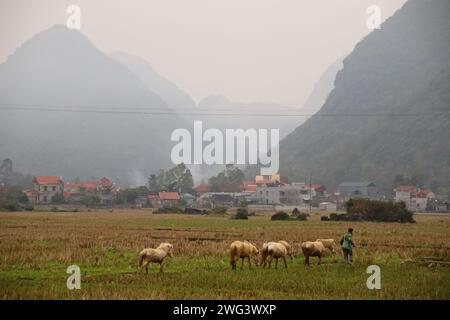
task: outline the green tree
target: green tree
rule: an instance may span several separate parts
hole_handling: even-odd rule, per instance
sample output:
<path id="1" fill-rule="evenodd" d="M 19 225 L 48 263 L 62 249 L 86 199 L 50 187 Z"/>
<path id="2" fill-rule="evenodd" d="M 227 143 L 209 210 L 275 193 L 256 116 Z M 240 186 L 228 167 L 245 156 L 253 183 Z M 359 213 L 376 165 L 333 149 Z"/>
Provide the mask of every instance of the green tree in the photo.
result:
<path id="1" fill-rule="evenodd" d="M 29 203 L 29 199 L 28 198 L 19 186 L 11 186 L 13 187 L 8 187 L 0 193 L 0 208 L 6 209 L 7 210 L 14 211 L 19 209 L 19 205 L 25 205 Z"/>
<path id="2" fill-rule="evenodd" d="M 149 177 L 148 182 L 149 190 L 154 193 L 159 192 L 159 190 L 157 180 L 157 176 L 155 174 L 151 174 Z"/>
<path id="3" fill-rule="evenodd" d="M 242 182 L 244 178 L 244 173 L 237 167 L 231 164 L 227 164 L 224 171 L 220 172 L 218 175 L 214 176 L 209 179 L 209 184 L 212 191 L 217 192 L 237 192 L 241 190 Z"/>
<path id="4" fill-rule="evenodd" d="M 154 174 L 150 175 L 149 180 L 149 187 L 150 191 L 154 193 L 162 191 L 173 191 L 185 193 L 186 192 L 190 193 L 193 189 L 193 178 L 190 171 L 183 162 L 167 171 L 160 169 L 156 175 Z"/>

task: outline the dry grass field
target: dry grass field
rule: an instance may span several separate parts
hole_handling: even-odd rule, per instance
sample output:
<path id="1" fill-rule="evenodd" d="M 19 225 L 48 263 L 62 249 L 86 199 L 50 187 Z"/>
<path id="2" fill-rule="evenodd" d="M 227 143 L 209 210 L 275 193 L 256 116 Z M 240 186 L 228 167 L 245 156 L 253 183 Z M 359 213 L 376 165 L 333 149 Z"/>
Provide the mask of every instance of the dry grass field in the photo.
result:
<path id="1" fill-rule="evenodd" d="M 417 224 L 353 222 L 319 222 L 319 214 L 315 214 L 307 221 L 270 221 L 269 216 L 253 216 L 246 220 L 232 220 L 227 217 L 152 214 L 149 209 L 87 212 L 36 212 L 0 213 L 0 298 L 5 299 L 450 299 L 450 216 L 440 215 L 430 216 L 416 215 Z M 326 257 L 322 265 L 316 265 L 317 258 L 312 258 L 314 265 L 308 269 L 303 266 L 303 255 L 299 252 L 286 270 L 281 263 L 278 269 L 263 269 L 259 267 L 234 271 L 230 269 L 227 248 L 233 240 L 249 240 L 261 248 L 262 242 L 282 239 L 290 241 L 298 251 L 302 241 L 320 238 L 340 238 L 350 225 L 355 229 L 354 239 L 358 247 L 354 249 L 355 261 L 353 267 L 344 264 L 340 255 Z M 153 264 L 148 275 L 137 270 L 138 252 L 145 247 L 157 246 L 163 240 L 174 244 L 174 257 L 168 260 L 164 274 L 158 273 L 158 267 Z M 82 274 L 80 290 L 68 290 L 66 286 L 66 268 L 73 264 L 79 265 Z M 380 265 L 382 290 L 368 290 L 366 267 L 373 264 Z"/>

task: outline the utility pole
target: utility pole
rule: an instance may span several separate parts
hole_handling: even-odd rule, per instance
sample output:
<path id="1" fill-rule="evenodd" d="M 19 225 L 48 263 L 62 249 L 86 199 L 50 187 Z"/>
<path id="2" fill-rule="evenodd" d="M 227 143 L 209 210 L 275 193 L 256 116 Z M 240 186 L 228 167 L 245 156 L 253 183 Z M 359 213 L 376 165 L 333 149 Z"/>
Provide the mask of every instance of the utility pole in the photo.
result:
<path id="1" fill-rule="evenodd" d="M 309 212 L 311 215 L 312 207 L 312 175 L 310 172 L 309 187 Z"/>

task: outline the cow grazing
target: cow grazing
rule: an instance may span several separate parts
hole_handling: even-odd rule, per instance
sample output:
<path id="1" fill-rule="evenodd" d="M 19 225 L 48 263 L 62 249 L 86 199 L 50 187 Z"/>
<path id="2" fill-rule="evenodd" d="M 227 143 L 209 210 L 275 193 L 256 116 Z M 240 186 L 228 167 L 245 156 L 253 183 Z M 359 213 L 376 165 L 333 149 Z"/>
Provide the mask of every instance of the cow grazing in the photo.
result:
<path id="1" fill-rule="evenodd" d="M 242 259 L 241 267 L 241 271 L 243 269 L 244 259 L 247 258 L 249 264 L 249 268 L 251 268 L 251 258 L 257 256 L 259 253 L 258 249 L 252 244 L 250 242 L 246 241 L 234 241 L 230 246 L 230 263 L 232 267 L 232 269 L 236 269 L 236 265 L 238 258 Z"/>
<path id="2" fill-rule="evenodd" d="M 313 242 L 308 241 L 302 243 L 301 246 L 305 259 L 305 266 L 309 266 L 310 265 L 309 258 L 312 257 L 318 257 L 319 259 L 318 264 L 322 263 L 321 262 L 321 258 L 327 254 L 327 250 L 324 245 L 321 241 L 317 241 Z"/>
<path id="3" fill-rule="evenodd" d="M 334 239 L 317 239 L 316 242 L 318 241 L 322 242 L 325 248 L 329 250 L 330 250 L 331 253 L 334 254 L 337 252 L 337 248 L 338 248 L 336 244 Z"/>
<path id="4" fill-rule="evenodd" d="M 141 251 L 139 255 L 140 259 L 139 260 L 139 264 L 140 268 L 145 267 L 146 273 L 148 273 L 148 267 L 150 263 L 158 263 L 160 266 L 160 272 L 163 272 L 164 258 L 165 260 L 166 256 L 172 257 L 172 253 L 173 245 L 169 243 L 161 243 L 156 249 L 152 248 L 147 248 Z"/>
<path id="5" fill-rule="evenodd" d="M 287 242 L 283 240 L 279 240 L 281 241 L 278 241 L 278 243 L 282 244 L 286 247 L 287 251 L 287 254 L 290 258 L 292 262 L 294 255 L 294 248 Z"/>
<path id="6" fill-rule="evenodd" d="M 264 243 L 261 252 L 261 263 L 263 264 L 263 268 L 265 268 L 266 264 L 266 260 L 268 256 L 269 259 L 268 264 L 269 264 L 269 268 L 271 267 L 271 263 L 274 258 L 276 260 L 275 264 L 275 268 L 277 268 L 278 260 L 280 258 L 282 258 L 284 262 L 285 266 L 287 269 L 286 256 L 288 253 L 288 251 L 285 245 L 280 241 L 280 242 L 274 242 Z"/>

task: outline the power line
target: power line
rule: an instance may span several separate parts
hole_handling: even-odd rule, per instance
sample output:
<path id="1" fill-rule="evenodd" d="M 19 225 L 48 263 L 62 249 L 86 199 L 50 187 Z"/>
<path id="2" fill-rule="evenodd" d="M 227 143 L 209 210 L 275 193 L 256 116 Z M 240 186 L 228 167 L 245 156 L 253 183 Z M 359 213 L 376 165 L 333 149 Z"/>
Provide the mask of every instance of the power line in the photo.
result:
<path id="1" fill-rule="evenodd" d="M 320 113 L 298 113 L 302 110 L 287 110 L 283 109 L 284 113 L 277 112 L 265 113 L 260 113 L 268 109 L 258 109 L 259 112 L 253 112 L 254 110 L 245 109 L 246 112 L 213 112 L 216 110 L 206 110 L 210 112 L 204 112 L 200 109 L 185 109 L 181 108 L 175 109 L 166 108 L 134 107 L 130 108 L 126 107 L 110 108 L 112 107 L 99 107 L 65 106 L 30 104 L 23 105 L 15 104 L 0 104 L 0 110 L 25 111 L 54 112 L 87 113 L 110 114 L 123 114 L 146 115 L 171 115 L 200 116 L 244 116 L 281 117 L 411 117 L 440 116 L 450 114 L 450 109 L 444 112 L 422 113 Z M 186 110 L 196 110 L 194 111 L 184 111 Z"/>

